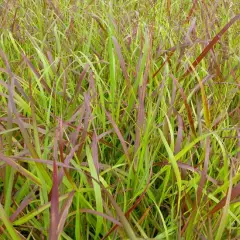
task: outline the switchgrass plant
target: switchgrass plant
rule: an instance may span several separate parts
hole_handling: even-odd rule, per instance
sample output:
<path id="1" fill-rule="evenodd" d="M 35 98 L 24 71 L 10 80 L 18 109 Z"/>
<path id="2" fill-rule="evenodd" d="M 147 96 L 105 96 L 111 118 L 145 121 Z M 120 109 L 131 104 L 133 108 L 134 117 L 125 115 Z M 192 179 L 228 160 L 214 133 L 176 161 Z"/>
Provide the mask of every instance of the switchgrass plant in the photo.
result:
<path id="1" fill-rule="evenodd" d="M 239 102 L 240 74 L 240 16 L 238 0 L 192 1 L 148 0 L 144 1 L 124 0 L 84 0 L 80 1 L 58 0 L 5 0 L 0 3 L 0 169 L 0 229 L 1 239 L 77 239 L 186 239 L 190 240 L 197 239 L 239 239 L 240 235 L 240 168 L 240 128 L 239 124 L 240 108 Z"/>

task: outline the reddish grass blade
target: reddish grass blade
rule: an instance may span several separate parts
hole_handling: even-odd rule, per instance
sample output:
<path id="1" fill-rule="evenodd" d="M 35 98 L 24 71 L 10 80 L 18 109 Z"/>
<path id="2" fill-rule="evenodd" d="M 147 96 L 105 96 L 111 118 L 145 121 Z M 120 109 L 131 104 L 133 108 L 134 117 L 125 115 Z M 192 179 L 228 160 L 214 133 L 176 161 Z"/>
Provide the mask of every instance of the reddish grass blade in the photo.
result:
<path id="1" fill-rule="evenodd" d="M 103 25 L 100 18 L 96 15 L 95 14 L 91 14 L 91 17 L 96 20 L 100 27 L 103 31 L 106 35 L 108 33 L 106 29 Z"/>
<path id="2" fill-rule="evenodd" d="M 193 0 L 192 6 L 190 10 L 184 23 L 188 23 L 189 22 L 191 17 L 194 12 L 195 8 L 196 10 L 198 0 Z"/>
<path id="3" fill-rule="evenodd" d="M 97 135 L 95 131 L 95 129 L 92 137 L 92 142 L 91 147 L 92 151 L 92 155 L 94 163 L 97 173 L 98 177 L 99 175 L 99 170 L 100 168 L 98 158 L 98 142 Z"/>
<path id="4" fill-rule="evenodd" d="M 25 169 L 20 165 L 18 164 L 10 158 L 5 156 L 0 152 L 0 160 L 4 162 L 9 166 L 10 166 L 15 169 L 24 176 L 29 179 L 35 183 L 39 186 L 41 186 L 41 183 L 35 176 Z"/>
<path id="5" fill-rule="evenodd" d="M 79 143 L 80 143 L 80 144 L 79 148 L 77 152 L 77 155 L 79 158 L 82 151 L 83 147 L 87 137 L 88 132 L 87 131 L 89 125 L 91 114 L 90 97 L 89 93 L 84 93 L 84 98 L 85 110 L 84 121 L 84 125 L 82 133 L 82 136 Z"/>
<path id="6" fill-rule="evenodd" d="M 13 123 L 13 114 L 15 109 L 14 100 L 14 93 L 15 79 L 13 74 L 8 60 L 7 57 L 4 52 L 0 49 L 0 55 L 6 67 L 6 70 L 10 78 L 10 82 L 9 80 L 7 86 L 9 96 L 8 99 L 8 106 L 7 113 L 8 111 L 7 124 L 7 128 L 8 130 L 12 129 Z M 11 155 L 12 151 L 12 132 L 10 132 L 7 136 L 7 144 L 8 142 L 7 151 L 7 155 Z"/>
<path id="7" fill-rule="evenodd" d="M 25 129 L 31 129 L 32 127 L 32 125 L 23 121 L 22 122 L 22 123 Z M 38 127 L 37 129 L 39 133 L 44 134 L 46 134 L 46 130 L 42 128 Z M 3 121 L 6 122 L 8 121 L 8 119 L 4 117 L 2 118 L 0 118 L 0 121 L 3 122 Z M 18 121 L 15 119 L 13 119 L 12 122 L 16 124 L 18 124 Z M 5 130 L 4 128 L 3 130 Z"/>
<path id="8" fill-rule="evenodd" d="M 90 67 L 88 63 L 86 64 L 85 65 L 82 72 L 81 73 L 79 77 L 79 79 L 75 89 L 74 97 L 78 94 L 81 88 L 82 82 L 84 78 L 85 77 L 87 72 L 88 72 L 89 68 Z"/>
<path id="9" fill-rule="evenodd" d="M 51 94 L 51 90 L 50 88 L 45 80 L 45 79 L 42 78 L 40 74 L 29 59 L 28 60 L 27 56 L 22 53 L 22 56 L 24 60 L 29 67 L 35 75 L 37 78 L 41 79 L 41 83 L 42 83 L 44 89 L 50 94 Z"/>
<path id="10" fill-rule="evenodd" d="M 169 16 L 170 16 L 171 10 L 171 0 L 167 0 L 167 11 Z"/>
<path id="11" fill-rule="evenodd" d="M 63 123 L 61 118 L 59 121 L 59 144 L 60 158 L 61 162 L 64 162 L 64 156 L 63 151 L 64 153 L 63 137 Z"/>
<path id="12" fill-rule="evenodd" d="M 201 178 L 198 186 L 197 193 L 197 199 L 196 203 L 198 206 L 200 202 L 202 197 L 202 192 L 207 179 L 207 174 L 209 162 L 210 152 L 210 139 L 211 138 L 207 137 L 206 142 L 206 150 L 204 162 L 203 170 L 201 174 Z"/>
<path id="13" fill-rule="evenodd" d="M 171 73 L 170 75 L 176 85 L 178 85 L 180 92 L 181 95 L 183 99 L 184 103 L 185 106 L 187 111 L 189 123 L 190 125 L 190 127 L 194 136 L 196 137 L 196 133 L 194 125 L 194 120 L 193 120 L 191 108 L 187 102 L 187 98 L 182 87 L 181 86 L 178 82 L 178 81 Z"/>
<path id="14" fill-rule="evenodd" d="M 120 65 L 125 79 L 126 80 L 127 88 L 130 88 L 131 84 L 129 76 L 127 72 L 126 65 L 123 57 L 121 51 L 120 47 L 116 38 L 113 35 L 112 39 L 117 53 Z"/>
<path id="15" fill-rule="evenodd" d="M 89 73 L 89 87 L 91 90 L 91 95 L 92 99 L 96 100 L 97 95 L 96 86 L 95 88 L 94 74 L 92 70 L 90 70 Z"/>
<path id="16" fill-rule="evenodd" d="M 170 59 L 173 55 L 176 49 L 175 47 L 175 49 L 171 51 L 167 57 L 167 58 L 162 64 L 157 71 L 153 74 L 152 78 L 155 78 L 157 75 L 159 73 L 166 63 L 170 61 Z"/>
<path id="17" fill-rule="evenodd" d="M 180 169 L 189 170 L 187 171 L 195 172 L 200 174 L 203 172 L 198 168 L 194 167 L 185 163 L 183 163 L 178 161 L 177 164 Z M 211 182 L 215 185 L 218 186 L 222 184 L 222 182 L 218 181 L 215 179 L 207 175 L 207 180 Z M 162 166 L 169 165 L 171 164 L 167 161 L 164 161 L 155 163 L 154 164 L 153 166 Z"/>
<path id="18" fill-rule="evenodd" d="M 227 195 L 226 193 L 226 196 L 213 208 L 210 212 L 210 214 L 214 214 L 215 213 L 224 207 L 226 203 L 228 193 Z M 234 187 L 232 189 L 230 200 L 231 201 L 240 196 L 240 183 L 239 183 Z"/>
<path id="19" fill-rule="evenodd" d="M 62 181 L 64 174 L 72 185 L 74 187 L 75 187 L 74 180 L 73 182 L 72 178 L 68 172 L 68 168 L 65 167 L 65 164 L 66 164 L 67 167 L 69 164 L 69 162 L 67 163 L 64 162 L 63 148 L 63 126 L 62 119 L 60 119 L 59 122 L 59 126 L 56 130 L 53 150 L 53 157 L 55 161 L 55 162 L 59 167 L 59 164 L 57 164 L 58 154 L 58 149 L 59 147 L 60 157 L 61 163 L 65 163 L 63 167 L 58 175 L 58 185 L 60 185 Z M 52 193 L 50 190 L 49 197 Z M 75 150 L 74 153 L 76 150 L 75 148 Z M 79 148 L 79 145 L 78 146 Z"/>
<path id="20" fill-rule="evenodd" d="M 178 125 L 177 139 L 176 142 L 174 152 L 176 154 L 180 151 L 182 142 L 183 140 L 183 121 L 182 117 L 179 114 L 177 115 Z"/>
<path id="21" fill-rule="evenodd" d="M 97 140 L 99 141 L 107 135 L 108 135 L 113 132 L 113 130 L 109 130 L 105 132 L 104 132 L 97 136 Z"/>
<path id="22" fill-rule="evenodd" d="M 148 217 L 150 211 L 152 207 L 151 206 L 147 208 L 141 218 L 139 219 L 138 224 L 141 225 L 144 221 L 146 217 Z"/>
<path id="23" fill-rule="evenodd" d="M 186 49 L 191 47 L 192 44 L 194 44 L 192 40 L 191 35 L 192 34 L 195 32 L 196 32 L 196 18 L 194 18 L 191 23 L 189 28 L 184 38 L 183 43 L 184 44 L 180 44 L 180 51 L 178 59 L 178 63 L 176 67 L 176 71 L 178 71 L 179 67 L 180 67 L 182 58 L 184 57 Z"/>
<path id="24" fill-rule="evenodd" d="M 133 230 L 129 222 L 128 222 L 126 217 L 123 213 L 121 209 L 112 196 L 104 186 L 102 186 L 102 189 L 104 193 L 105 193 L 115 210 L 119 218 L 126 233 L 131 240 L 137 240 L 137 239 Z M 104 236 L 103 240 L 105 238 Z"/>
<path id="25" fill-rule="evenodd" d="M 74 195 L 75 192 L 73 191 L 71 192 L 70 192 L 67 199 L 62 208 L 62 210 L 59 217 L 58 229 L 57 230 L 57 234 L 59 237 L 62 232 L 64 227 L 64 225 L 65 223 L 67 218 L 70 206 L 71 206 Z"/>
<path id="26" fill-rule="evenodd" d="M 70 120 L 68 121 L 69 123 L 74 122 L 78 114 L 79 116 L 80 114 L 80 119 L 77 121 L 79 122 L 76 129 L 75 130 L 70 136 L 70 139 L 73 146 L 75 146 L 77 142 L 77 140 L 79 136 L 80 131 L 83 127 L 82 121 L 85 114 L 85 105 L 83 104 L 80 109 L 76 112 L 75 116 L 72 116 Z"/>
<path id="27" fill-rule="evenodd" d="M 53 157 L 54 161 L 57 161 L 58 159 L 58 145 L 59 133 L 59 129 L 56 128 L 55 133 L 54 141 L 53 152 Z"/>
<path id="28" fill-rule="evenodd" d="M 47 0 L 47 1 L 49 4 L 53 9 L 57 17 L 59 17 L 63 22 L 64 20 L 61 13 L 59 9 L 52 1 L 53 0 Z M 55 3 L 57 4 L 56 0 Z"/>
<path id="29" fill-rule="evenodd" d="M 213 75 L 207 75 L 201 82 L 202 86 L 203 85 L 208 81 L 214 77 L 216 75 L 211 74 Z M 193 89 L 191 92 L 193 94 L 194 94 L 200 90 L 201 88 L 201 86 L 199 82 Z"/>
<path id="30" fill-rule="evenodd" d="M 238 146 L 237 144 L 239 150 L 240 148 L 240 129 L 238 129 L 237 132 L 238 142 Z M 240 159 L 240 149 L 237 154 L 237 159 Z M 240 121 L 240 116 L 239 119 Z"/>
<path id="31" fill-rule="evenodd" d="M 149 186 L 150 181 L 152 174 L 152 168 L 151 168 L 149 176 L 148 182 L 145 188 L 142 193 L 136 200 L 133 206 L 129 209 L 128 210 L 125 214 L 126 217 L 130 217 L 129 216 L 133 210 L 137 207 L 140 202 L 141 202 L 145 195 Z M 108 236 L 109 237 L 110 234 L 118 228 L 117 224 L 116 226 L 115 224 L 110 230 L 101 240 L 105 240 Z"/>
<path id="32" fill-rule="evenodd" d="M 90 209 L 80 209 L 80 212 L 83 213 L 87 213 L 100 216 L 110 221 L 118 226 L 122 226 L 122 223 L 117 220 L 113 217 L 103 213 Z"/>
<path id="33" fill-rule="evenodd" d="M 12 114 L 14 113 L 16 117 L 17 123 L 19 127 L 25 143 L 27 147 L 33 158 L 38 158 L 38 155 L 35 149 L 30 140 L 29 134 L 28 133 L 24 126 L 23 122 L 18 113 L 15 105 L 13 96 L 14 92 L 14 85 L 15 81 L 14 76 L 11 70 L 10 65 L 7 58 L 0 48 L 0 54 L 1 54 L 3 58 L 8 72 L 11 77 L 11 85 L 8 85 L 9 95 L 9 104 L 8 111 L 9 109 L 8 125 L 11 124 L 12 124 Z M 47 180 L 49 180 L 49 177 L 47 172 L 43 167 L 42 165 L 37 165 L 37 166 L 42 172 Z M 20 169 L 26 174 L 26 170 L 20 166 Z M 15 162 L 15 166 L 16 168 L 16 164 Z M 28 176 L 29 174 L 29 173 L 27 174 Z M 31 177 L 32 179 L 34 178 L 32 177 Z M 9 152 L 10 154 L 10 149 Z"/>
<path id="34" fill-rule="evenodd" d="M 14 77 L 15 81 L 16 79 L 15 84 L 17 89 L 26 100 L 27 101 L 29 101 L 29 98 L 24 91 L 20 84 L 17 80 L 19 78 L 16 74 L 12 73 L 12 77 Z M 4 73 L 7 73 L 9 76 L 9 71 L 3 68 L 0 68 L 0 71 Z M 7 85 L 5 84 L 6 83 L 1 81 L 1 85 L 5 86 L 7 89 Z M 2 57 L 2 59 L 4 55 L 1 54 L 1 50 L 0 49 L 0 54 Z"/>
<path id="35" fill-rule="evenodd" d="M 56 68 L 54 64 L 54 60 L 51 52 L 49 51 L 47 51 L 47 56 L 48 60 L 51 65 L 51 67 L 54 73 L 56 74 L 57 73 Z"/>
<path id="36" fill-rule="evenodd" d="M 112 124 L 113 128 L 119 139 L 123 148 L 125 155 L 129 163 L 130 167 L 131 167 L 130 157 L 129 155 L 127 146 L 125 141 L 117 125 L 111 116 L 111 114 L 106 111 L 105 112 L 107 117 L 111 124 Z"/>
<path id="37" fill-rule="evenodd" d="M 56 165 L 59 167 L 64 167 L 68 169 L 71 169 L 76 170 L 82 172 L 82 169 L 80 168 L 74 167 L 69 165 L 70 160 L 72 159 L 73 154 L 74 150 L 75 152 L 79 146 L 79 145 L 74 148 L 76 149 L 72 149 L 72 153 L 69 153 L 69 154 L 66 159 L 66 164 L 60 162 L 56 162 Z M 51 160 L 27 158 L 21 157 L 13 157 L 13 159 L 15 159 L 19 161 L 26 162 L 33 162 L 42 163 L 48 165 L 53 166 L 53 161 Z M 104 164 L 99 163 L 99 169 L 103 169 L 104 170 L 112 168 L 110 165 Z M 81 166 L 87 167 L 85 166 L 89 166 L 87 162 L 83 162 L 82 161 Z M 58 175 L 58 179 L 60 179 L 60 172 Z"/>
<path id="38" fill-rule="evenodd" d="M 214 46 L 221 38 L 224 33 L 238 20 L 240 19 L 240 14 L 238 14 L 228 22 L 216 36 L 210 42 L 205 48 L 202 52 L 187 70 L 180 79 L 182 79 L 184 78 L 190 73 L 194 70 L 201 61 Z"/>
<path id="39" fill-rule="evenodd" d="M 59 220 L 59 202 L 58 183 L 58 173 L 56 161 L 54 159 L 53 168 L 53 183 L 51 193 L 51 206 L 50 223 L 50 227 L 49 234 L 50 240 L 54 240 L 58 239 L 58 232 L 57 232 Z"/>
<path id="40" fill-rule="evenodd" d="M 146 91 L 148 79 L 150 64 L 150 51 L 149 49 L 147 60 L 145 71 L 143 76 L 143 80 L 142 85 L 139 86 L 138 92 L 138 96 L 139 102 L 137 119 L 136 132 L 136 137 L 134 149 L 135 149 L 135 153 L 136 153 L 139 147 L 140 143 L 141 133 L 143 130 L 144 124 L 145 108 L 144 103 L 145 101 Z M 137 163 L 135 158 L 135 168 Z"/>
<path id="41" fill-rule="evenodd" d="M 210 151 L 210 139 L 211 138 L 207 137 L 206 142 L 206 150 L 204 163 L 204 167 L 202 172 L 201 173 L 201 178 L 198 186 L 196 199 L 193 205 L 193 206 L 189 219 L 190 220 L 186 222 L 181 232 L 183 234 L 187 229 L 187 233 L 188 232 L 192 231 L 193 225 L 197 214 L 197 210 L 198 206 L 201 201 L 203 189 L 207 179 L 207 173 L 209 161 Z"/>
<path id="42" fill-rule="evenodd" d="M 13 159 L 15 159 L 19 161 L 26 162 L 31 162 L 42 163 L 48 165 L 53 166 L 53 162 L 52 160 L 40 159 L 27 158 L 21 157 L 13 157 Z M 80 170 L 80 168 L 78 169 L 74 167 L 72 167 L 68 165 L 64 163 L 58 162 L 56 162 L 56 165 L 59 167 L 63 167 L 71 169 Z M 71 157 L 69 157 L 69 161 L 67 161 L 68 164 L 71 159 Z M 76 147 L 73 151 L 75 150 L 75 152 L 78 146 L 76 146 Z M 60 173 L 59 175 L 58 173 L 58 179 L 59 177 Z M 70 155 L 69 153 L 68 157 Z"/>
<path id="43" fill-rule="evenodd" d="M 20 213 L 27 207 L 34 198 L 33 197 L 34 194 L 32 190 L 32 192 L 26 196 L 20 204 L 19 206 L 14 213 L 10 216 L 9 220 L 12 222 L 15 221 L 15 220 Z"/>

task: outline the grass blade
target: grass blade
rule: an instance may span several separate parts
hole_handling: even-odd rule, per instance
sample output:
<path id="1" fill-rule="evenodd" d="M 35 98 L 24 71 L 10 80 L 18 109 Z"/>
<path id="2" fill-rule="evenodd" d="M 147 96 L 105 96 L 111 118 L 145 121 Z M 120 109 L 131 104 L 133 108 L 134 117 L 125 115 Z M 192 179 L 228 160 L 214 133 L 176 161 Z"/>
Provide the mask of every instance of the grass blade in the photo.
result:
<path id="1" fill-rule="evenodd" d="M 5 211 L 4 210 L 2 205 L 0 202 L 0 217 L 2 220 L 4 224 L 5 225 L 8 232 L 12 239 L 17 240 L 21 240 L 21 239 L 16 232 L 12 224 L 8 218 Z"/>
<path id="2" fill-rule="evenodd" d="M 54 160 L 53 169 L 53 184 L 51 192 L 51 210 L 50 221 L 50 225 L 49 236 L 51 240 L 59 239 L 58 238 L 58 230 L 57 232 L 59 221 L 59 203 L 58 184 L 58 173 L 56 162 L 56 160 Z"/>
<path id="3" fill-rule="evenodd" d="M 191 65 L 183 75 L 180 79 L 182 79 L 184 78 L 196 68 L 197 66 L 207 54 L 221 38 L 226 31 L 237 21 L 240 19 L 240 14 L 238 14 L 229 21 L 221 30 L 209 43 L 204 49 L 201 53 Z"/>

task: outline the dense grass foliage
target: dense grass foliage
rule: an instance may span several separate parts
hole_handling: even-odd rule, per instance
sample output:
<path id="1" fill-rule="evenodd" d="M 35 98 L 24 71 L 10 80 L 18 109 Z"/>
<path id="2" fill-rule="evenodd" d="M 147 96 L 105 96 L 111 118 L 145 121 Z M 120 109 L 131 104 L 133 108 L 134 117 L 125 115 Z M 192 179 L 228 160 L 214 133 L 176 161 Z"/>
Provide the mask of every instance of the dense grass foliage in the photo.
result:
<path id="1" fill-rule="evenodd" d="M 189 240 L 198 239 L 218 240 L 223 239 L 240 239 L 240 124 L 240 98 L 239 94 L 240 82 L 240 6 L 238 0 L 204 0 L 200 1 L 140 0 L 5 0 L 0 3 L 0 205 L 0 239 L 77 239 L 185 239 Z"/>

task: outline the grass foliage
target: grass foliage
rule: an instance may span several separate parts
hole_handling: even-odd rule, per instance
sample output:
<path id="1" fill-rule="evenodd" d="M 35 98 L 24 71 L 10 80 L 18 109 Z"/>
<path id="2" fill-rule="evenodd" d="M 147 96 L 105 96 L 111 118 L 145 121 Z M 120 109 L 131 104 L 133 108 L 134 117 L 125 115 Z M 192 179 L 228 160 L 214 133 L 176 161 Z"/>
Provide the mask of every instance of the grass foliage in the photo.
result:
<path id="1" fill-rule="evenodd" d="M 0 177 L 0 239 L 64 239 L 68 240 L 75 239 L 188 239 L 239 239 L 240 235 L 240 117 L 239 93 L 240 83 L 240 16 L 238 0 L 227 1 L 223 0 L 210 1 L 130 0 L 5 0 L 0 3 Z"/>

